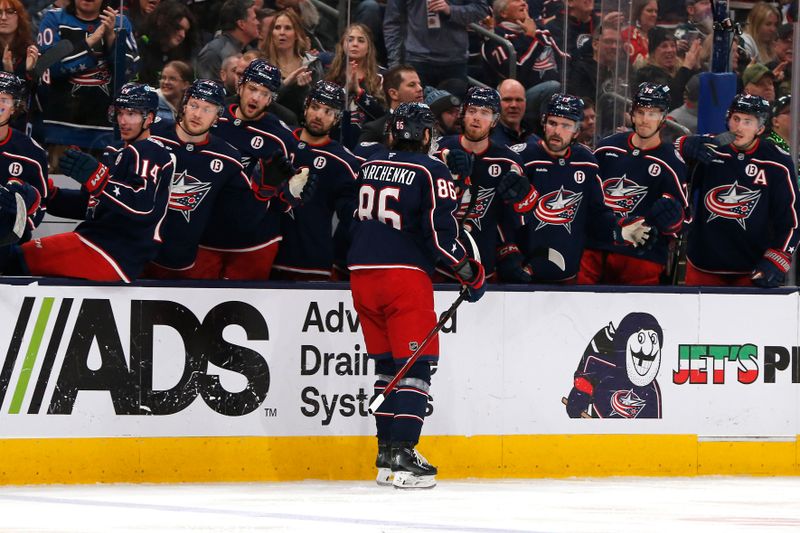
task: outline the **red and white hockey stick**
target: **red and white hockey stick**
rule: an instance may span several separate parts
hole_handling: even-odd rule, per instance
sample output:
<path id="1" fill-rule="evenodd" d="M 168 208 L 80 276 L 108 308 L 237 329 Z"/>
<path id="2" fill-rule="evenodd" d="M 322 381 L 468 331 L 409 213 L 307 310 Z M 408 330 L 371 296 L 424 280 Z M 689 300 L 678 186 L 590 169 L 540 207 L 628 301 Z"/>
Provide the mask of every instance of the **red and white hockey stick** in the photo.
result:
<path id="1" fill-rule="evenodd" d="M 374 414 L 387 397 L 396 387 L 398 382 L 402 379 L 412 366 L 422 355 L 422 351 L 455 313 L 459 305 L 464 301 L 467 294 L 466 287 L 461 289 L 458 297 L 449 308 L 442 316 L 435 326 L 422 341 L 406 362 L 396 374 L 394 378 L 387 384 L 383 391 L 376 396 L 369 405 L 368 410 L 369 414 Z"/>

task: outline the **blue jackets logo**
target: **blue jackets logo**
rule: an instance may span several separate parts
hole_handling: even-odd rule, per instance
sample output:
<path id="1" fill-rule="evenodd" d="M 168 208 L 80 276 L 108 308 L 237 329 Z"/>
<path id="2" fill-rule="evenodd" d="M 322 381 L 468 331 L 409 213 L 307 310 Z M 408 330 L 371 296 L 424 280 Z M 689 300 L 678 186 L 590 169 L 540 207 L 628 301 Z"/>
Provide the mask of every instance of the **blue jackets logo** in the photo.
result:
<path id="1" fill-rule="evenodd" d="M 711 189 L 706 195 L 704 202 L 709 212 L 708 223 L 718 218 L 722 218 L 736 221 L 746 231 L 746 220 L 750 217 L 759 201 L 761 194 L 760 190 L 752 190 L 740 185 L 737 181 L 730 185 L 724 185 Z"/>

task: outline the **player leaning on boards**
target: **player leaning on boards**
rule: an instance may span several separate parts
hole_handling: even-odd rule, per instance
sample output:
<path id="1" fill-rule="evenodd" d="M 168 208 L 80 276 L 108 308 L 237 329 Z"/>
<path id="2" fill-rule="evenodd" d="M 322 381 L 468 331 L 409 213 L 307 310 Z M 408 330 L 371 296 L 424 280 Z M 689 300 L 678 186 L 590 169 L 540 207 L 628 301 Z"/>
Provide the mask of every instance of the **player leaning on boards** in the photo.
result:
<path id="1" fill-rule="evenodd" d="M 468 301 L 477 301 L 485 290 L 483 265 L 467 256 L 459 237 L 458 222 L 454 215 L 457 204 L 456 190 L 449 170 L 443 162 L 428 155 L 435 119 L 427 105 L 416 103 L 404 103 L 397 108 L 390 119 L 391 146 L 389 152 L 378 152 L 362 165 L 357 181 L 359 203 L 348 259 L 354 305 L 359 317 L 369 355 L 375 359 L 376 376 L 375 391 L 380 394 L 436 323 L 431 276 L 437 261 L 448 266 L 465 288 L 463 293 Z M 431 363 L 438 360 L 438 337 L 434 337 L 375 413 L 378 443 L 378 484 L 406 488 L 434 487 L 437 470 L 415 450 L 423 424 L 431 379 Z"/>
<path id="2" fill-rule="evenodd" d="M 734 141 L 719 147 L 721 135 L 715 139 L 699 136 L 681 137 L 676 143 L 684 156 L 696 161 L 697 167 L 693 172 L 692 189 L 697 192 L 696 213 L 689 232 L 687 254 L 686 285 L 740 286 L 777 287 L 783 284 L 800 236 L 798 232 L 798 213 L 800 202 L 794 166 L 789 155 L 773 144 L 760 140 L 770 113 L 769 103 L 760 96 L 741 94 L 735 97 L 727 112 L 727 127 Z"/>
<path id="3" fill-rule="evenodd" d="M 686 195 L 686 166 L 672 143 L 662 143 L 661 134 L 670 104 L 669 87 L 645 81 L 637 88 L 630 116 L 634 131 L 615 134 L 600 141 L 594 153 L 599 165 L 605 204 L 619 217 L 644 217 L 646 223 L 658 231 L 659 236 L 655 244 L 648 249 L 637 249 L 615 243 L 599 241 L 590 236 L 581 261 L 577 280 L 578 284 L 595 284 L 658 285 L 666 264 L 670 241 L 682 228 L 685 210 L 688 206 Z"/>
<path id="4" fill-rule="evenodd" d="M 138 277 L 147 263 L 155 256 L 161 243 L 161 225 L 166 214 L 175 161 L 161 144 L 151 137 L 150 130 L 159 103 L 155 90 L 145 85 L 129 83 L 123 86 L 109 110 L 109 119 L 118 125 L 124 145 L 118 150 L 107 151 L 108 158 L 99 163 L 92 155 L 68 149 L 59 161 L 60 168 L 69 176 L 81 184 L 83 195 L 80 199 L 85 207 L 85 220 L 72 232 L 49 236 L 26 243 L 12 250 L 6 273 L 15 274 L 70 277 L 99 281 L 130 281 Z M 52 200 L 58 202 L 58 192 Z"/>
<path id="5" fill-rule="evenodd" d="M 516 239 L 524 257 L 523 268 L 530 268 L 534 282 L 557 283 L 572 283 L 577 275 L 587 236 L 592 236 L 598 240 L 633 247 L 648 247 L 655 235 L 642 217 L 616 217 L 604 202 L 597 161 L 588 148 L 576 142 L 584 112 L 584 100 L 568 94 L 554 94 L 550 99 L 542 116 L 544 139 L 511 147 L 522 157 L 530 183 L 539 194 L 532 216 L 522 220 L 523 225 L 517 232 Z"/>

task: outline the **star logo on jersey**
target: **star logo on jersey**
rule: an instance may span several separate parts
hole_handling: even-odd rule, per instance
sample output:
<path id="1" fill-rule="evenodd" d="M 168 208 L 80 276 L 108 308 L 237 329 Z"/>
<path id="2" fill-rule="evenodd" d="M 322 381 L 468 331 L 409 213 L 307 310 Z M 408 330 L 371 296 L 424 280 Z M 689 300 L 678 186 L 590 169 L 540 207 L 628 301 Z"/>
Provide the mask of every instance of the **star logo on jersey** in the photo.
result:
<path id="1" fill-rule="evenodd" d="M 468 219 L 480 232 L 483 218 L 489 210 L 492 201 L 495 195 L 495 189 L 478 186 L 477 195 L 469 215 Z M 473 202 L 470 190 L 466 190 L 463 195 L 461 201 L 457 214 L 457 218 L 461 221 L 469 207 Z"/>
<path id="2" fill-rule="evenodd" d="M 174 177 L 172 183 L 172 188 L 169 199 L 169 209 L 177 211 L 183 215 L 187 222 L 189 222 L 191 214 L 200 204 L 211 189 L 212 184 L 207 182 L 202 182 L 187 174 L 185 170 Z"/>
<path id="3" fill-rule="evenodd" d="M 551 192 L 542 196 L 534 212 L 535 216 L 539 221 L 536 231 L 547 225 L 562 225 L 571 235 L 571 225 L 574 220 L 580 205 L 582 199 L 583 193 L 577 193 L 567 190 L 562 186 L 559 190 Z"/>
<path id="4" fill-rule="evenodd" d="M 762 190 L 752 190 L 740 185 L 737 180 L 731 185 L 724 185 L 713 188 L 705 196 L 704 203 L 709 212 L 708 222 L 718 218 L 722 218 L 736 221 L 746 231 L 746 221 L 754 211 L 760 199 Z"/>
<path id="5" fill-rule="evenodd" d="M 105 94 L 110 96 L 110 86 L 112 79 L 112 75 L 105 62 L 103 62 L 101 67 L 90 69 L 76 73 L 72 73 L 70 80 L 72 85 L 71 92 L 73 96 L 83 87 L 96 87 L 102 90 Z"/>
<path id="6" fill-rule="evenodd" d="M 617 415 L 624 418 L 636 418 L 645 406 L 647 401 L 641 399 L 632 389 L 630 390 L 618 390 L 613 393 L 610 399 L 610 404 L 612 411 L 612 416 Z"/>
<path id="7" fill-rule="evenodd" d="M 641 186 L 624 176 L 616 178 L 611 178 L 603 182 L 604 203 L 614 211 L 617 215 L 626 216 L 632 212 L 646 195 L 648 190 L 647 186 Z"/>

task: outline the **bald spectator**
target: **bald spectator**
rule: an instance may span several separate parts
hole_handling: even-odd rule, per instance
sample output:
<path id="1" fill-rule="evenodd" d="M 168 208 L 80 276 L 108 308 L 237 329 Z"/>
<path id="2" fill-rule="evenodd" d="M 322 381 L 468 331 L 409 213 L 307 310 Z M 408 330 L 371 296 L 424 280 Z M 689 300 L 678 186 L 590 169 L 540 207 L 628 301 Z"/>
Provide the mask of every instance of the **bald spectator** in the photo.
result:
<path id="1" fill-rule="evenodd" d="M 497 88 L 501 99 L 501 110 L 499 122 L 492 131 L 491 136 L 492 141 L 499 145 L 510 146 L 517 144 L 524 143 L 532 133 L 524 123 L 524 118 L 526 111 L 526 96 L 525 89 L 521 83 L 513 79 L 502 81 Z"/>
<path id="2" fill-rule="evenodd" d="M 222 32 L 207 44 L 199 53 L 195 65 L 197 78 L 203 78 L 219 80 L 223 61 L 227 57 L 236 54 L 240 54 L 255 40 L 259 37 L 259 23 L 252 0 L 227 0 L 219 10 L 219 28 Z"/>
<path id="3" fill-rule="evenodd" d="M 237 69 L 242 58 L 242 54 L 237 53 L 226 57 L 222 62 L 219 74 L 219 78 L 222 82 L 228 96 L 236 94 L 238 82 Z"/>
<path id="4" fill-rule="evenodd" d="M 756 63 L 748 66 L 743 73 L 742 78 L 743 87 L 745 93 L 762 97 L 772 104 L 775 100 L 776 96 L 774 83 L 775 81 L 775 76 L 771 70 L 766 66 L 760 63 Z"/>

